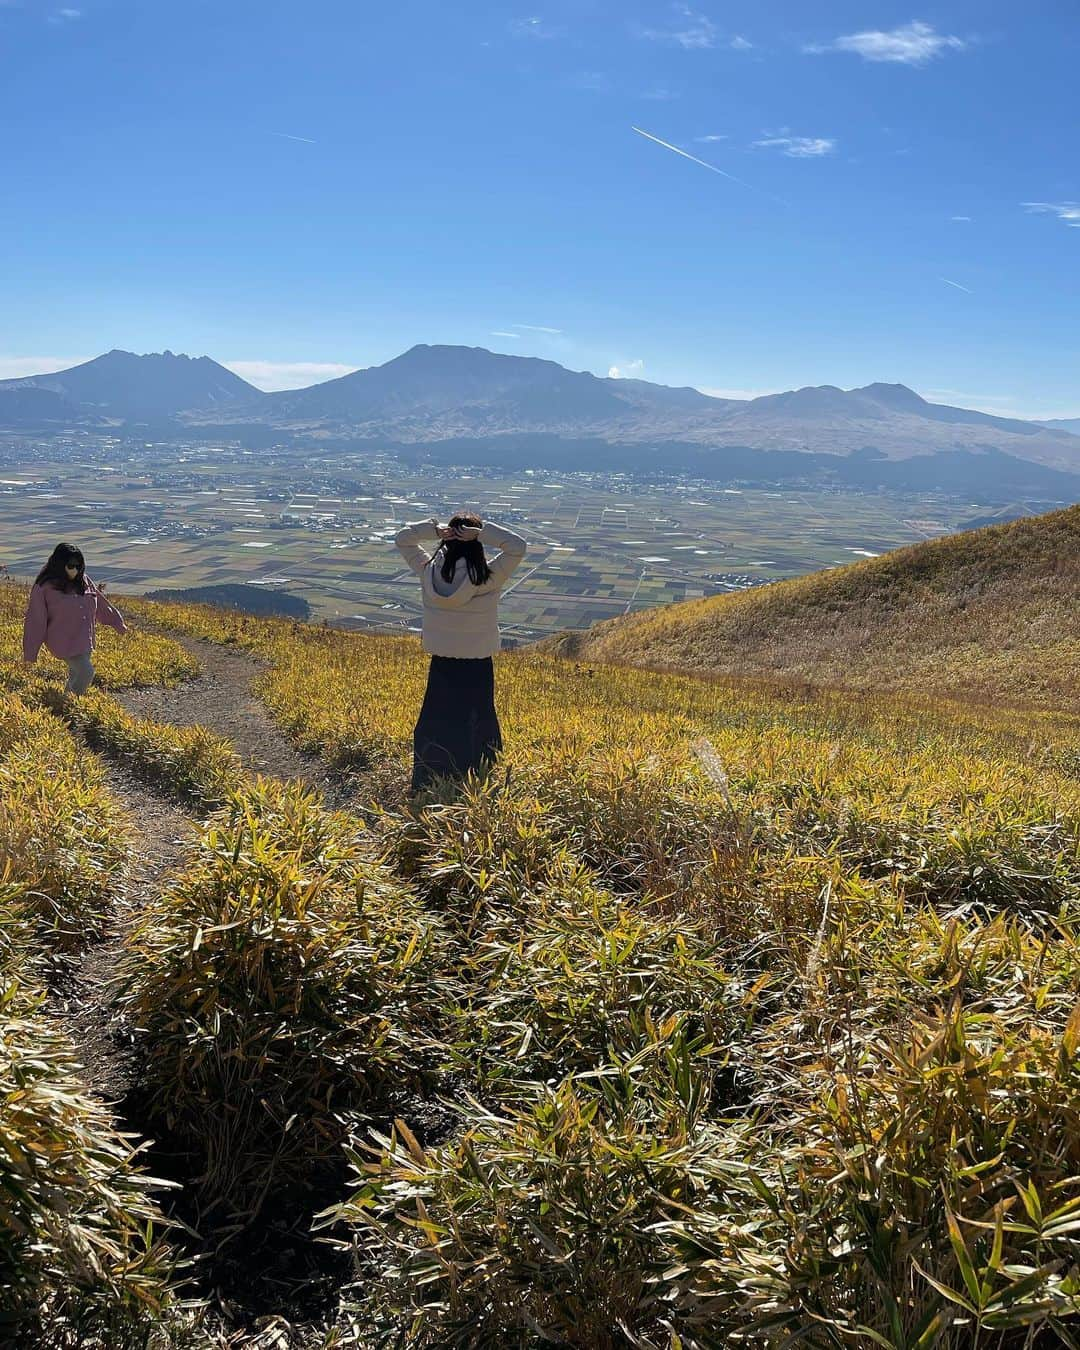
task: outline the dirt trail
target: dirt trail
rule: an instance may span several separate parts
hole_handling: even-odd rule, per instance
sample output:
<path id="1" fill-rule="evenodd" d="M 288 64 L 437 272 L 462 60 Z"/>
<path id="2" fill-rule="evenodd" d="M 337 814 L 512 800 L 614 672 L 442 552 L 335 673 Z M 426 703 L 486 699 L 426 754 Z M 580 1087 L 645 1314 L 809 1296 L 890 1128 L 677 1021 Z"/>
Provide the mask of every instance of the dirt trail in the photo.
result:
<path id="1" fill-rule="evenodd" d="M 161 889 L 169 871 L 181 864 L 197 835 L 199 810 L 144 782 L 105 753 L 98 752 L 110 791 L 124 805 L 133 830 L 131 867 L 123 880 L 105 936 L 85 950 L 77 966 L 60 980 L 48 999 L 49 1012 L 73 1037 L 83 1057 L 88 1085 L 104 1099 L 117 1102 L 132 1087 L 137 1071 L 130 1042 L 114 1010 L 114 982 L 122 951 L 123 935 L 148 897 Z M 377 772 L 350 782 L 334 777 L 320 760 L 297 749 L 271 718 L 250 687 L 265 665 L 246 652 L 162 630 L 157 630 L 179 642 L 201 664 L 202 674 L 173 688 L 157 687 L 118 691 L 115 696 L 133 714 L 160 722 L 186 726 L 200 724 L 232 743 L 246 771 L 305 783 L 319 791 L 330 808 L 359 807 L 366 796 L 398 797 L 403 790 L 395 770 L 383 784 Z"/>
<path id="2" fill-rule="evenodd" d="M 118 1127 L 135 1138 L 154 1140 L 145 1163 L 154 1176 L 170 1177 L 182 1186 L 162 1199 L 166 1212 L 193 1224 L 196 1216 L 185 1209 L 186 1160 L 160 1132 L 160 1122 L 148 1120 L 140 1089 L 140 1049 L 116 1006 L 116 983 L 124 961 L 124 939 L 144 905 L 169 884 L 169 873 L 185 866 L 204 814 L 198 805 L 172 797 L 166 787 L 146 783 L 128 767 L 98 750 L 108 789 L 126 810 L 131 830 L 131 862 L 119 885 L 105 935 L 82 951 L 76 966 L 55 983 L 47 998 L 46 1013 L 74 1039 L 87 1088 L 112 1108 Z M 296 749 L 250 690 L 263 665 L 250 654 L 161 630 L 199 660 L 203 673 L 174 689 L 155 687 L 117 692 L 116 698 L 134 715 L 176 725 L 200 724 L 230 742 L 247 772 L 300 781 L 320 791 L 329 807 L 349 807 L 362 815 L 375 796 L 399 797 L 404 790 L 400 766 L 384 766 L 346 780 L 334 777 L 321 761 Z M 280 1345 L 315 1347 L 324 1344 L 324 1322 L 336 1306 L 337 1292 L 349 1273 L 345 1257 L 313 1241 L 308 1231 L 309 1212 L 276 1214 L 255 1245 L 260 1255 L 252 1262 L 234 1255 L 219 1260 L 194 1237 L 185 1252 L 207 1259 L 199 1283 L 226 1332 L 243 1326 L 243 1340 L 262 1317 L 281 1329 Z"/>
<path id="3" fill-rule="evenodd" d="M 246 652 L 162 630 L 162 634 L 175 640 L 201 663 L 203 674 L 174 688 L 154 687 L 117 692 L 116 697 L 134 714 L 157 721 L 187 726 L 198 723 L 231 742 L 248 771 L 290 780 L 299 779 L 321 790 L 330 801 L 341 796 L 341 788 L 318 758 L 301 752 L 275 724 L 250 687 L 265 665 Z"/>
<path id="4" fill-rule="evenodd" d="M 148 895 L 160 890 L 168 873 L 180 863 L 196 837 L 197 823 L 176 803 L 151 791 L 126 769 L 101 756 L 101 762 L 109 791 L 126 807 L 132 833 L 131 860 L 122 881 L 103 936 L 84 950 L 77 965 L 50 991 L 46 1009 L 74 1041 L 84 1067 L 87 1086 L 108 1103 L 121 1100 L 136 1083 L 137 1069 L 130 1039 L 116 1013 L 114 986 L 126 933 Z"/>
<path id="5" fill-rule="evenodd" d="M 181 864 L 198 833 L 197 810 L 150 786 L 106 754 L 98 752 L 109 789 L 125 808 L 133 831 L 131 864 L 122 882 L 105 936 L 85 950 L 76 966 L 59 981 L 49 996 L 48 1011 L 73 1037 L 85 1067 L 87 1084 L 105 1100 L 118 1101 L 134 1086 L 137 1070 L 130 1040 L 115 1012 L 114 983 L 122 953 L 123 936 L 147 899 L 162 888 L 169 871 Z M 201 663 L 203 674 L 174 688 L 155 687 L 117 692 L 116 696 L 134 715 L 184 726 L 199 723 L 231 742 L 247 771 L 303 781 L 321 791 L 330 805 L 342 805 L 347 791 L 316 758 L 301 753 L 277 727 L 251 691 L 251 683 L 264 667 L 249 654 L 190 638 L 176 638 Z"/>

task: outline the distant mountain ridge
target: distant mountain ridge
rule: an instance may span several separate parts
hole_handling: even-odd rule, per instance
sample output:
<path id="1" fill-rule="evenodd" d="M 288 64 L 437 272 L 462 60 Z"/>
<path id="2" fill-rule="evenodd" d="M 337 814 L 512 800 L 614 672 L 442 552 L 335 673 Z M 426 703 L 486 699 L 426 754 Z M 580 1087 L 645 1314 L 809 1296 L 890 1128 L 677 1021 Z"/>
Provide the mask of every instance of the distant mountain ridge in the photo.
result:
<path id="1" fill-rule="evenodd" d="M 370 442 L 411 447 L 439 458 L 455 447 L 471 447 L 477 456 L 500 450 L 514 457 L 600 447 L 594 466 L 613 458 L 633 471 L 652 466 L 721 475 L 729 462 L 744 476 L 787 462 L 783 476 L 829 479 L 843 460 L 857 461 L 883 484 L 913 478 L 932 488 L 939 462 L 949 483 L 993 479 L 1013 493 L 1028 490 L 1067 500 L 1080 484 L 1080 438 L 1061 428 L 928 402 L 907 386 L 880 382 L 847 391 L 828 384 L 745 400 L 712 397 L 697 390 L 570 371 L 554 361 L 496 353 L 483 348 L 419 344 L 386 363 L 303 389 L 264 394 L 210 358 L 161 353 L 141 356 L 117 350 L 67 371 L 0 382 L 0 427 L 106 418 L 119 422 L 174 421 L 176 434 L 247 435 L 262 446 L 275 436 L 287 443 L 337 442 L 358 453 Z M 889 466 L 924 460 L 910 473 Z"/>
<path id="2" fill-rule="evenodd" d="M 888 458 L 903 458 L 944 449 L 999 450 L 1067 472 L 1080 472 L 1080 450 L 1060 431 L 980 412 L 930 403 L 905 385 L 878 383 L 847 391 L 831 386 L 811 387 L 749 400 L 715 398 L 697 391 L 569 371 L 552 361 L 493 353 L 485 349 L 420 345 L 381 366 L 368 368 L 307 389 L 269 395 L 268 412 L 275 421 L 295 428 L 322 424 L 405 442 L 428 442 L 457 437 L 547 433 L 566 436 L 595 436 L 611 442 L 682 441 L 763 449 L 846 454 L 872 447 Z"/>
<path id="3" fill-rule="evenodd" d="M 1080 436 L 1080 418 L 1070 418 L 1066 419 L 1050 419 L 1039 422 L 1039 425 L 1044 426 L 1063 431 Z"/>
<path id="4" fill-rule="evenodd" d="M 645 666 L 727 677 L 771 677 L 781 681 L 1054 706 L 1080 712 L 1080 505 L 954 534 L 846 565 L 734 594 L 674 604 L 602 622 L 583 632 L 569 632 L 544 643 L 569 659 Z"/>
<path id="5" fill-rule="evenodd" d="M 262 396 L 258 390 L 207 356 L 194 358 L 169 352 L 141 355 L 115 349 L 99 357 L 63 371 L 0 382 L 0 417 L 6 406 L 5 395 L 36 390 L 56 395 L 82 412 L 92 412 L 129 420 L 169 417 L 188 412 L 220 411 L 259 401 Z"/>

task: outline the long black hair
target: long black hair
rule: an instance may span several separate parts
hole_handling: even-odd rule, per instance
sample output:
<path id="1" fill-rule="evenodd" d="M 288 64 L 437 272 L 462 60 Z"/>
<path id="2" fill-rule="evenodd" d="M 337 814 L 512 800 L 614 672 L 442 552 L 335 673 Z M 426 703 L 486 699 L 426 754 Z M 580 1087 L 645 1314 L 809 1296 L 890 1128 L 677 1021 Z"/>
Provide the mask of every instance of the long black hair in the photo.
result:
<path id="1" fill-rule="evenodd" d="M 457 561 L 464 558 L 470 581 L 477 586 L 483 585 L 490 579 L 491 573 L 482 543 L 477 539 L 468 541 L 456 540 L 446 540 L 441 544 L 442 560 L 440 570 L 443 580 L 448 583 L 452 582 Z M 449 520 L 450 527 L 470 529 L 479 529 L 483 526 L 480 518 L 471 514 L 459 514 Z"/>
<path id="2" fill-rule="evenodd" d="M 64 591 L 73 591 L 83 595 L 86 591 L 85 564 L 82 552 L 78 547 L 66 542 L 58 543 L 36 579 L 36 584 L 50 583 Z M 71 562 L 75 562 L 79 569 L 74 580 L 68 577 L 64 567 Z"/>

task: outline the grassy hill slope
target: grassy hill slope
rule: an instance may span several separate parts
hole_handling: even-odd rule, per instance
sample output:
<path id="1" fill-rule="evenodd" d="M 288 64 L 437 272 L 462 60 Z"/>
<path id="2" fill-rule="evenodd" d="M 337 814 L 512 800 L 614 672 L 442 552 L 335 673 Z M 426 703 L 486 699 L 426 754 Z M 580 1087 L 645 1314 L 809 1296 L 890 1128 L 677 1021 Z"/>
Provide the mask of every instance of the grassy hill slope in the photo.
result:
<path id="1" fill-rule="evenodd" d="M 19 639 L 26 588 L 0 583 L 0 1212 L 1 1342 L 57 1350 L 359 1350 L 374 1346 L 720 1350 L 727 1345 L 1007 1350 L 1077 1344 L 1080 1324 L 1080 716 L 1069 713 L 561 662 L 531 648 L 495 658 L 505 754 L 489 778 L 420 803 L 406 801 L 412 729 L 428 666 L 417 639 L 356 634 L 203 606 L 118 598 L 131 633 L 101 632 L 98 689 L 65 698 L 59 661 L 23 667 Z M 183 1256 L 199 1258 L 190 1300 L 178 1282 Z"/>
<path id="2" fill-rule="evenodd" d="M 947 694 L 954 697 L 1080 709 L 1080 505 L 1065 510 L 938 539 L 864 561 L 736 595 L 678 604 L 601 623 L 584 633 L 564 634 L 552 644 L 564 656 L 590 661 L 625 663 L 709 674 L 761 676 L 848 687 Z"/>

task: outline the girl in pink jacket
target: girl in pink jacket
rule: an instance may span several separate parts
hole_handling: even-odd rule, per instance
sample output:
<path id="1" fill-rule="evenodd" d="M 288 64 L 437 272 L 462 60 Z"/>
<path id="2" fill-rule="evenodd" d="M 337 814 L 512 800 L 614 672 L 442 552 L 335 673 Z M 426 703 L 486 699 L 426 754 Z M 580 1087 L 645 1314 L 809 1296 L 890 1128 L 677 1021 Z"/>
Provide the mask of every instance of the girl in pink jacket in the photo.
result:
<path id="1" fill-rule="evenodd" d="M 86 692 L 94 677 L 91 654 L 95 644 L 96 624 L 98 620 L 123 633 L 127 631 L 123 618 L 85 574 L 85 563 L 81 550 L 69 543 L 59 543 L 32 587 L 24 623 L 23 648 L 24 662 L 33 665 L 43 644 L 55 656 L 68 664 L 67 692 L 78 694 Z"/>

